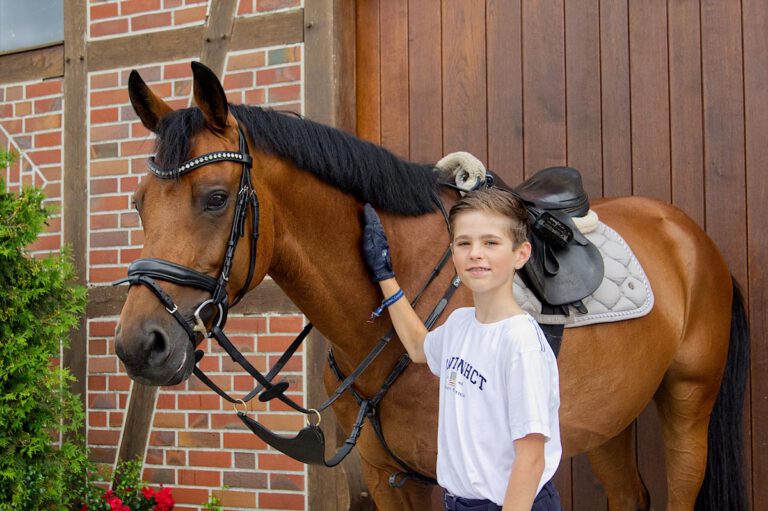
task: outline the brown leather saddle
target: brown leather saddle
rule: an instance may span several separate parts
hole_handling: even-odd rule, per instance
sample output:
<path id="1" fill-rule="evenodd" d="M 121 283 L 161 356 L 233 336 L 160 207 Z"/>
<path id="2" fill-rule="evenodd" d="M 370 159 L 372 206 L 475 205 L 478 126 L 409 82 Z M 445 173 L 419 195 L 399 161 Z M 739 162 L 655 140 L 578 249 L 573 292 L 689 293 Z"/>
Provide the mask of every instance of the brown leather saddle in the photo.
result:
<path id="1" fill-rule="evenodd" d="M 593 293 L 600 285 L 604 276 L 604 266 L 602 257 L 598 250 L 576 227 L 572 218 L 585 215 L 589 210 L 589 199 L 583 187 L 580 171 L 570 167 L 550 167 L 540 171 L 517 187 L 512 188 L 502 182 L 497 176 L 493 176 L 493 184 L 509 190 L 526 203 L 531 219 L 531 233 L 532 255 L 520 274 L 524 281 L 544 304 L 561 307 L 564 313 L 568 314 L 569 304 L 585 314 L 581 300 Z"/>

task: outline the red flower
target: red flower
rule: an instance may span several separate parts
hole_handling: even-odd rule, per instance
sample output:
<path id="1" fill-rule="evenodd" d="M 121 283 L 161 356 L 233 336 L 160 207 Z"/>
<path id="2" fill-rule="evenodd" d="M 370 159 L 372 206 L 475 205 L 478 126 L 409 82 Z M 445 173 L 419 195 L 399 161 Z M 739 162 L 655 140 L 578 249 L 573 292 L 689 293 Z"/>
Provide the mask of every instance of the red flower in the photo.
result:
<path id="1" fill-rule="evenodd" d="M 142 489 L 142 494 L 147 501 L 155 496 L 155 492 L 152 488 L 146 487 Z"/>
<path id="2" fill-rule="evenodd" d="M 131 511 L 129 507 L 123 504 L 122 500 L 115 496 L 113 498 L 107 499 L 107 503 L 110 505 L 111 511 Z"/>
<path id="3" fill-rule="evenodd" d="M 160 491 L 156 492 L 154 495 L 156 505 L 153 511 L 172 511 L 174 507 L 175 502 L 171 494 L 170 488 L 161 487 Z"/>

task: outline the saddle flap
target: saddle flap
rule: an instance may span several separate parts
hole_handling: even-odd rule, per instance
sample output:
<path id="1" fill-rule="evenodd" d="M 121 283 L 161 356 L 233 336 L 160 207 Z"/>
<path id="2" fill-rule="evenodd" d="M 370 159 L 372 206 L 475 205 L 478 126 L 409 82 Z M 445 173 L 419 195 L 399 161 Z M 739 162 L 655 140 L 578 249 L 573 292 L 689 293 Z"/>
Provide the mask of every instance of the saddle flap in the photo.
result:
<path id="1" fill-rule="evenodd" d="M 542 301 L 551 305 L 565 305 L 579 301 L 593 293 L 601 284 L 604 274 L 604 263 L 599 250 L 580 233 L 570 218 L 565 215 L 557 215 L 559 219 L 573 230 L 574 235 L 572 241 L 564 246 L 550 243 L 534 234 L 531 238 L 532 251 L 531 257 L 524 267 L 521 275 L 526 277 L 526 284 L 533 289 Z"/>

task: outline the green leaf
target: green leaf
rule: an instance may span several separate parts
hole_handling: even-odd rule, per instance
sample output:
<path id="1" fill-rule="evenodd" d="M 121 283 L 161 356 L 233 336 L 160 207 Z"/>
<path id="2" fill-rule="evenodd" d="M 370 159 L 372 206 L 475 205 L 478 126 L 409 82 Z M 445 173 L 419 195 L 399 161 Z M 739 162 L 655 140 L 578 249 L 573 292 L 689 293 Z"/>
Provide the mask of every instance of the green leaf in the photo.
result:
<path id="1" fill-rule="evenodd" d="M 51 359 L 59 356 L 61 345 L 68 345 L 69 331 L 78 324 L 86 303 L 85 288 L 71 284 L 75 274 L 70 252 L 65 250 L 46 257 L 31 257 L 27 248 L 43 230 L 51 213 L 43 204 L 44 197 L 40 190 L 29 188 L 17 193 L 8 191 L 5 181 L 0 180 L 0 477 L 0 511 L 50 510 L 70 509 L 86 501 L 93 485 L 91 474 L 93 470 L 84 441 L 77 434 L 84 424 L 84 414 L 80 399 L 69 390 L 73 377 L 67 370 L 51 366 Z M 12 162 L 15 156 L 0 148 L 0 170 Z M 64 438 L 58 445 L 51 440 Z"/>

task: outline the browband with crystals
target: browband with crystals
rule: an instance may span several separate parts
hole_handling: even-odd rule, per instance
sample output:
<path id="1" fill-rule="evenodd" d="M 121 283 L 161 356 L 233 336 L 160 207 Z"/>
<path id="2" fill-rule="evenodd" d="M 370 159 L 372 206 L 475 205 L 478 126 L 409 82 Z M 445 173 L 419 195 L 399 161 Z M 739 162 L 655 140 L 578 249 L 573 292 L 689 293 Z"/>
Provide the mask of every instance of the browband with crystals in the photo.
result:
<path id="1" fill-rule="evenodd" d="M 218 151 L 204 154 L 182 163 L 178 168 L 169 169 L 165 169 L 156 164 L 154 156 L 148 158 L 147 163 L 150 170 L 157 177 L 163 179 L 170 179 L 179 177 L 200 167 L 209 164 L 222 161 L 230 161 L 242 163 L 250 166 L 252 159 L 245 149 L 245 142 L 241 130 L 240 135 L 240 152 L 228 151 Z"/>

